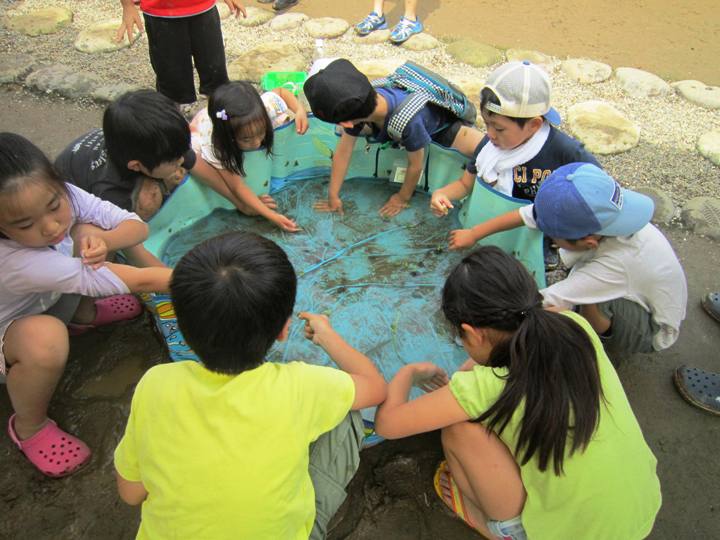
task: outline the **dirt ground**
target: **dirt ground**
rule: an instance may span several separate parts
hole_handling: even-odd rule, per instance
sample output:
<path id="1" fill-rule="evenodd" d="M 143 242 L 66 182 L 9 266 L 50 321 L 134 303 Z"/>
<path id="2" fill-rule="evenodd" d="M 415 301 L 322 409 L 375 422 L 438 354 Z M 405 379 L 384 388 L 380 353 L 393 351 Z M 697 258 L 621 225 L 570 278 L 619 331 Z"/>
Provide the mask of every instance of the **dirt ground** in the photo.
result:
<path id="1" fill-rule="evenodd" d="M 650 71 L 668 80 L 696 79 L 712 85 L 720 85 L 720 70 L 716 61 L 720 56 L 720 11 L 717 0 L 641 0 L 637 1 L 593 0 L 572 1 L 568 0 L 418 0 L 418 15 L 429 33 L 442 38 L 469 37 L 503 48 L 517 48 L 538 50 L 557 57 L 583 57 L 605 62 L 614 67 L 633 67 Z M 332 0 L 301 0 L 291 11 L 302 12 L 314 17 L 323 16 L 342 17 L 354 24 L 362 19 L 372 8 L 372 1 L 339 2 Z M 385 11 L 389 24 L 396 24 L 403 12 L 403 0 L 385 1 Z M 254 5 L 253 0 L 247 0 L 245 5 Z"/>

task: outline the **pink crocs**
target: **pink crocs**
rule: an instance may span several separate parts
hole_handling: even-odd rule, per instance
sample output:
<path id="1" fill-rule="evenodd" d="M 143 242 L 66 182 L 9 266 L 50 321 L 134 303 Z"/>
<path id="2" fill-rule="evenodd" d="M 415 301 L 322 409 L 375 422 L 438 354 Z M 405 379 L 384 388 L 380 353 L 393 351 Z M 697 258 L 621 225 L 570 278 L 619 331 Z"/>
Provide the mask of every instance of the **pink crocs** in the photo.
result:
<path id="1" fill-rule="evenodd" d="M 130 320 L 139 316 L 143 310 L 143 306 L 139 300 L 133 294 L 121 294 L 95 300 L 96 316 L 92 323 L 86 325 L 71 323 L 68 326 L 70 335 L 74 336 L 82 334 L 93 328 L 106 325 L 117 322 Z"/>
<path id="2" fill-rule="evenodd" d="M 91 458 L 91 452 L 87 445 L 79 439 L 58 428 L 55 422 L 51 420 L 39 431 L 31 437 L 25 440 L 20 440 L 15 431 L 14 426 L 15 413 L 10 418 L 8 424 L 8 433 L 10 437 L 31 463 L 47 476 L 58 478 L 74 473 L 82 467 Z"/>

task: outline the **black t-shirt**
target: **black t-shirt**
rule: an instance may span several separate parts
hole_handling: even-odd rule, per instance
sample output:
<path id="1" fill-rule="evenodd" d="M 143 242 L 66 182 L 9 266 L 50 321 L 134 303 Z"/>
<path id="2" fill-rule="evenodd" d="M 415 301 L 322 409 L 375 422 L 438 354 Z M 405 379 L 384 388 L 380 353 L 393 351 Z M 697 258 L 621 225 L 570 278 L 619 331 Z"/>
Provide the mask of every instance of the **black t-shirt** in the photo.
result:
<path id="1" fill-rule="evenodd" d="M 519 199 L 534 200 L 541 183 L 546 178 L 556 169 L 564 165 L 575 162 L 591 163 L 601 168 L 595 157 L 585 149 L 582 143 L 551 126 L 548 138 L 538 154 L 526 163 L 515 167 L 513 172 L 514 180 L 512 196 Z M 477 175 L 476 160 L 478 155 L 482 149 L 489 141 L 487 134 L 476 148 L 472 158 L 467 165 L 468 172 Z"/>
<path id="2" fill-rule="evenodd" d="M 55 160 L 55 165 L 63 180 L 69 182 L 102 199 L 110 202 L 128 211 L 133 211 L 132 195 L 138 179 L 142 178 L 143 174 L 124 168 L 120 170 L 108 159 L 104 136 L 102 129 L 95 129 L 80 137 L 63 150 Z M 190 169 L 195 165 L 195 153 L 189 148 L 184 157 L 183 168 Z"/>

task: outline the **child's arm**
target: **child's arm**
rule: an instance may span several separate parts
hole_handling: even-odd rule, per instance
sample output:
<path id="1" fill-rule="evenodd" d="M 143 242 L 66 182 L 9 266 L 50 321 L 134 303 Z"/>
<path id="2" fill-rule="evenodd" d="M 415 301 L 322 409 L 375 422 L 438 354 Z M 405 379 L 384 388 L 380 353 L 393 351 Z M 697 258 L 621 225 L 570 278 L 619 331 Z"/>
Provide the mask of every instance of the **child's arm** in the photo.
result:
<path id="1" fill-rule="evenodd" d="M 142 33 L 144 30 L 142 19 L 137 8 L 132 0 L 121 0 L 122 9 L 123 11 L 122 22 L 116 33 L 115 39 L 117 43 L 123 40 L 124 34 L 127 34 L 128 41 L 132 41 L 133 33 L 133 26 L 136 26 L 138 32 Z"/>
<path id="2" fill-rule="evenodd" d="M 438 217 L 442 217 L 448 214 L 448 211 L 454 207 L 451 201 L 455 200 L 459 200 L 471 193 L 474 187 L 475 175 L 466 170 L 461 178 L 437 190 L 432 194 L 430 206 L 432 213 Z"/>
<path id="3" fill-rule="evenodd" d="M 239 17 L 241 13 L 245 19 L 247 16 L 244 6 L 240 0 L 224 0 L 226 4 L 230 10 L 231 14 L 234 14 L 236 18 L 240 18 Z"/>
<path id="4" fill-rule="evenodd" d="M 442 369 L 429 362 L 404 365 L 388 385 L 387 398 L 377 411 L 375 419 L 375 431 L 383 437 L 390 439 L 400 438 L 438 429 L 470 419 L 452 394 L 447 383 L 447 376 Z M 408 396 L 411 388 L 415 385 L 429 389 L 437 388 L 428 393 L 408 403 Z"/>
<path id="5" fill-rule="evenodd" d="M 451 250 L 455 250 L 472 247 L 478 241 L 487 236 L 521 226 L 524 224 L 519 210 L 513 210 L 506 213 L 481 223 L 469 229 L 461 229 L 453 230 L 450 234 L 449 246 Z"/>
<path id="6" fill-rule="evenodd" d="M 289 110 L 294 111 L 296 128 L 297 133 L 302 135 L 307 132 L 308 126 L 308 119 L 306 110 L 304 108 L 293 93 L 284 88 L 276 88 L 271 91 L 280 96 L 287 105 Z"/>
<path id="7" fill-rule="evenodd" d="M 319 201 L 313 206 L 317 211 L 324 212 L 338 212 L 341 216 L 343 213 L 342 202 L 339 196 L 340 191 L 347 173 L 355 143 L 357 138 L 343 131 L 333 156 L 327 200 Z"/>
<path id="8" fill-rule="evenodd" d="M 130 219 L 120 223 L 116 228 L 106 230 L 91 224 L 76 224 L 73 228 L 72 234 L 75 242 L 77 242 L 80 256 L 85 264 L 92 265 L 100 264 L 105 261 L 108 253 L 135 246 L 140 244 L 147 239 L 149 231 L 147 224 L 136 219 Z"/>
<path id="9" fill-rule="evenodd" d="M 353 380 L 355 387 L 355 396 L 351 409 L 356 410 L 377 405 L 385 399 L 387 389 L 387 385 L 382 375 L 370 359 L 346 343 L 342 338 L 331 326 L 327 316 L 303 312 L 298 315 L 305 323 L 305 337 L 321 347 L 341 369 L 349 374 Z"/>
<path id="10" fill-rule="evenodd" d="M 127 287 L 132 293 L 145 292 L 168 292 L 173 269 L 166 267 L 156 267 L 138 268 L 131 266 L 113 263 L 106 263 L 107 268 L 116 275 Z"/>
<path id="11" fill-rule="evenodd" d="M 399 192 L 391 196 L 379 212 L 382 217 L 392 217 L 398 214 L 407 207 L 418 183 L 424 167 L 425 148 L 414 151 L 407 151 L 408 163 L 405 179 Z"/>
<path id="12" fill-rule="evenodd" d="M 148 493 L 141 482 L 135 482 L 124 479 L 116 470 L 115 473 L 118 492 L 121 499 L 129 505 L 135 506 L 144 502 L 147 497 Z"/>

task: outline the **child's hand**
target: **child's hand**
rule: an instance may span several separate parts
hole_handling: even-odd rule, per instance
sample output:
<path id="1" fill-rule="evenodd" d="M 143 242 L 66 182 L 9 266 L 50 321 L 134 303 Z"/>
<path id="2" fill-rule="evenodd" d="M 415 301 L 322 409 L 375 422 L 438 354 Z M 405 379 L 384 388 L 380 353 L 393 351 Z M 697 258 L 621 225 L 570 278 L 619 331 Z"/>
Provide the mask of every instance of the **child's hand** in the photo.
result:
<path id="1" fill-rule="evenodd" d="M 413 385 L 418 387 L 427 392 L 431 392 L 448 384 L 449 380 L 446 372 L 441 368 L 430 362 L 422 362 L 408 365 L 412 369 L 413 377 Z"/>
<path id="2" fill-rule="evenodd" d="M 314 209 L 319 212 L 336 212 L 340 215 L 344 214 L 342 202 L 339 197 L 329 197 L 328 199 L 317 201 L 314 205 Z"/>
<path id="3" fill-rule="evenodd" d="M 317 345 L 321 345 L 324 337 L 334 332 L 327 316 L 308 312 L 300 312 L 298 315 L 299 318 L 305 321 L 304 333 L 306 339 L 310 340 Z"/>
<path id="4" fill-rule="evenodd" d="M 268 194 L 264 194 L 266 195 L 260 195 L 259 198 L 263 204 L 272 210 L 276 210 L 277 208 L 277 204 L 273 198 Z"/>
<path id="5" fill-rule="evenodd" d="M 132 42 L 132 38 L 134 34 L 133 27 L 136 27 L 138 32 L 142 33 L 144 30 L 142 19 L 138 10 L 132 3 L 128 5 L 123 5 L 123 11 L 122 22 L 116 33 L 115 40 L 117 42 L 123 41 L 124 35 L 127 34 L 127 38 L 129 42 Z"/>
<path id="6" fill-rule="evenodd" d="M 307 113 L 303 107 L 298 104 L 298 108 L 295 112 L 295 118 L 296 132 L 301 135 L 305 134 L 308 130 L 309 124 Z"/>
<path id="7" fill-rule="evenodd" d="M 443 217 L 447 215 L 450 209 L 454 208 L 449 198 L 444 194 L 439 191 L 435 191 L 432 196 L 431 199 L 430 207 L 433 214 L 438 217 Z"/>
<path id="8" fill-rule="evenodd" d="M 463 249 L 472 247 L 476 242 L 478 240 L 471 229 L 459 229 L 451 231 L 449 239 L 449 249 L 454 250 Z"/>
<path id="9" fill-rule="evenodd" d="M 271 219 L 278 227 L 287 232 L 296 232 L 300 231 L 300 227 L 292 220 L 281 214 L 276 213 Z"/>
<path id="10" fill-rule="evenodd" d="M 389 218 L 397 215 L 405 209 L 409 207 L 408 201 L 400 195 L 396 193 L 391 196 L 379 212 L 381 216 Z"/>
<path id="11" fill-rule="evenodd" d="M 225 0 L 225 3 L 229 8 L 232 14 L 234 14 L 237 19 L 242 12 L 243 18 L 247 17 L 245 8 L 243 4 L 240 0 Z"/>
<path id="12" fill-rule="evenodd" d="M 104 240 L 96 236 L 89 235 L 87 236 L 83 236 L 80 241 L 80 253 L 83 264 L 88 265 L 95 269 L 99 268 L 105 262 L 108 252 L 107 245 Z"/>

